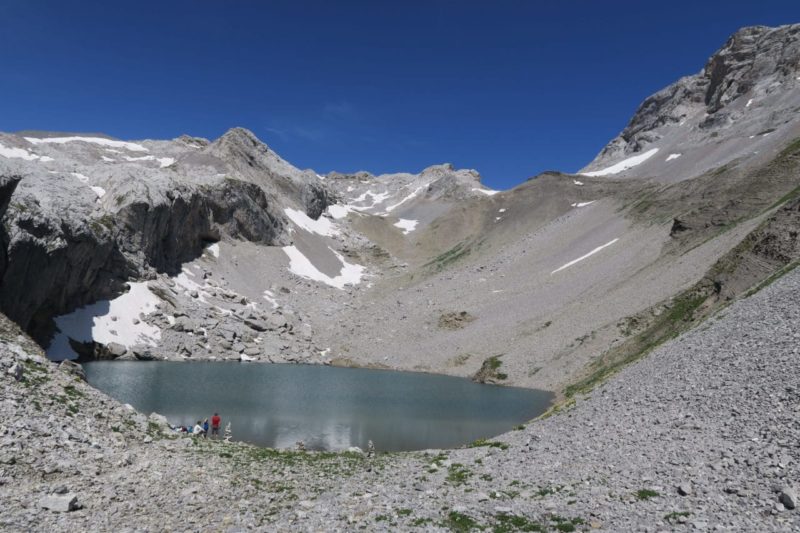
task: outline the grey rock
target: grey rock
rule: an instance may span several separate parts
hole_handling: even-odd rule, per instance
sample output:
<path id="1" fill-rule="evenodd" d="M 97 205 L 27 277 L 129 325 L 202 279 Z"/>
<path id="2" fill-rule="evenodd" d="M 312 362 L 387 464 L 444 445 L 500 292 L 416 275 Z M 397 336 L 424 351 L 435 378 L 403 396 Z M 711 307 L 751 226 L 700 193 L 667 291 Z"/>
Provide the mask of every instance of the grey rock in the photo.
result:
<path id="1" fill-rule="evenodd" d="M 682 496 L 687 496 L 692 494 L 692 487 L 691 483 L 688 482 L 684 482 L 679 485 L 678 484 L 677 490 L 678 494 Z"/>
<path id="2" fill-rule="evenodd" d="M 781 491 L 779 495 L 779 501 L 783 504 L 786 509 L 792 510 L 796 508 L 797 504 L 797 494 L 792 488 L 788 487 L 784 487 Z"/>
<path id="3" fill-rule="evenodd" d="M 19 363 L 14 362 L 7 370 L 6 373 L 11 376 L 17 381 L 21 381 L 23 377 L 24 371 L 23 366 Z"/>
<path id="4" fill-rule="evenodd" d="M 124 345 L 114 342 L 106 344 L 106 348 L 108 352 L 113 358 L 117 358 L 122 356 L 127 353 L 127 349 Z"/>
<path id="5" fill-rule="evenodd" d="M 59 363 L 58 369 L 62 371 L 77 377 L 85 381 L 86 379 L 85 372 L 83 368 L 80 364 L 70 360 L 65 360 Z"/>
<path id="6" fill-rule="evenodd" d="M 40 501 L 40 507 L 56 512 L 68 512 L 76 510 L 78 507 L 78 500 L 77 496 L 69 493 L 62 494 L 51 494 L 43 497 Z"/>

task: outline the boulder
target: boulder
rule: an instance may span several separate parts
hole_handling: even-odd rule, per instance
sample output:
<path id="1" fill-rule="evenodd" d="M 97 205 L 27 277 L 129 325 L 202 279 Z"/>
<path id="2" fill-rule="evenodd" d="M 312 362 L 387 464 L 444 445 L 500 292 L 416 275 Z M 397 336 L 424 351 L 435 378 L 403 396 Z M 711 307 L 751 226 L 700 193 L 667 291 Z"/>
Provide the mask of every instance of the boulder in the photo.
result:
<path id="1" fill-rule="evenodd" d="M 779 501 L 783 504 L 786 509 L 792 510 L 796 508 L 797 504 L 797 494 L 792 488 L 788 487 L 784 487 L 781 491 L 779 495 Z"/>
<path id="2" fill-rule="evenodd" d="M 7 369 L 7 374 L 13 377 L 17 381 L 21 381 L 23 377 L 23 366 L 19 362 L 15 362 Z"/>
<path id="3" fill-rule="evenodd" d="M 40 501 L 40 507 L 56 512 L 69 512 L 78 509 L 77 496 L 68 492 L 63 494 L 51 494 L 43 497 Z"/>
<path id="4" fill-rule="evenodd" d="M 127 353 L 127 347 L 119 343 L 115 342 L 111 342 L 106 345 L 106 349 L 111 357 L 115 359 L 124 355 Z"/>
<path id="5" fill-rule="evenodd" d="M 64 360 L 59 364 L 58 368 L 62 371 L 77 377 L 85 381 L 86 379 L 84 370 L 81 365 L 73 361 L 69 360 Z"/>

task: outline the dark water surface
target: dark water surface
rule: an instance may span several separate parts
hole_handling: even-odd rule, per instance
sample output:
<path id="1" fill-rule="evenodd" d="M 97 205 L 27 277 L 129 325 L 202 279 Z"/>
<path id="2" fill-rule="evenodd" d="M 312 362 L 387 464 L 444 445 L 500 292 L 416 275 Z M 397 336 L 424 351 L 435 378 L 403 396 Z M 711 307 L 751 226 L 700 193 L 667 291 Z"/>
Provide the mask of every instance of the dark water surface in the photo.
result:
<path id="1" fill-rule="evenodd" d="M 175 425 L 189 425 L 218 411 L 225 424 L 232 422 L 233 439 L 269 447 L 290 448 L 301 439 L 309 449 L 339 450 L 352 446 L 365 448 L 370 438 L 378 450 L 391 451 L 454 447 L 497 435 L 537 416 L 546 410 L 554 396 L 549 391 L 482 385 L 460 378 L 429 374 L 309 365 L 261 364 L 230 362 L 109 362 L 84 363 L 88 383 L 122 402 L 130 404 L 143 413 L 159 412 Z"/>

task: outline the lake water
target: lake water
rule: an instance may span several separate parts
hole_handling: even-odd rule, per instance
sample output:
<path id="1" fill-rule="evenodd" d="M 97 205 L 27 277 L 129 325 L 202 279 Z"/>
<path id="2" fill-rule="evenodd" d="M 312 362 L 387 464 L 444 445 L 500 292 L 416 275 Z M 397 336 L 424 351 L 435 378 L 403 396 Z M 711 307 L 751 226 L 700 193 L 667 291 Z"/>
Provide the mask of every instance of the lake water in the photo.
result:
<path id="1" fill-rule="evenodd" d="M 476 384 L 466 379 L 429 374 L 309 365 L 261 364 L 230 362 L 107 362 L 88 362 L 84 366 L 89 384 L 144 413 L 159 412 L 175 425 L 190 425 L 219 411 L 224 426 L 231 421 L 233 439 L 268 447 L 291 448 L 301 439 L 309 450 L 339 450 L 354 446 L 365 448 L 371 439 L 378 450 L 391 451 L 454 447 L 500 434 L 539 415 L 549 407 L 554 395 L 546 391 Z"/>

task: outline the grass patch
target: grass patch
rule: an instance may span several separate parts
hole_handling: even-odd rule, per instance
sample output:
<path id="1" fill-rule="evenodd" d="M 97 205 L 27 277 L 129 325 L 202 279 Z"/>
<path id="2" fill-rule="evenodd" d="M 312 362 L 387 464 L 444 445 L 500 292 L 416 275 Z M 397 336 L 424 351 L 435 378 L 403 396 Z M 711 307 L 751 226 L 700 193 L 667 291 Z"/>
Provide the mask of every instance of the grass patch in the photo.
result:
<path id="1" fill-rule="evenodd" d="M 634 494 L 638 500 L 645 501 L 659 496 L 660 494 L 656 491 L 649 489 L 640 489 Z"/>
<path id="2" fill-rule="evenodd" d="M 472 377 L 473 381 L 480 383 L 485 383 L 489 381 L 505 380 L 509 377 L 505 373 L 499 372 L 502 362 L 500 358 L 504 354 L 498 354 L 485 359 L 480 369 Z"/>
<path id="3" fill-rule="evenodd" d="M 471 251 L 470 247 L 462 243 L 458 243 L 452 248 L 435 257 L 435 258 L 424 265 L 426 267 L 431 267 L 437 270 L 442 270 L 462 258 L 468 255 Z"/>
<path id="4" fill-rule="evenodd" d="M 484 528 L 480 526 L 474 519 L 467 515 L 455 511 L 451 511 L 442 525 L 448 528 L 452 531 L 461 532 L 468 532 L 477 529 L 483 530 Z"/>
<path id="5" fill-rule="evenodd" d="M 496 523 L 493 528 L 493 533 L 507 533 L 520 531 L 527 532 L 543 532 L 547 531 L 547 527 L 539 523 L 531 520 L 524 516 L 508 514 L 499 514 L 495 516 Z"/>
<path id="6" fill-rule="evenodd" d="M 447 473 L 446 481 L 455 486 L 462 485 L 466 483 L 472 475 L 472 472 L 465 466 L 459 463 L 453 463 L 448 469 L 448 475 Z"/>
<path id="7" fill-rule="evenodd" d="M 479 439 L 467 445 L 470 448 L 487 447 L 498 448 L 502 450 L 507 450 L 509 447 L 508 443 L 487 440 L 485 439 Z"/>
<path id="8" fill-rule="evenodd" d="M 669 513 L 664 516 L 664 520 L 671 524 L 678 523 L 680 518 L 685 518 L 689 517 L 692 513 L 685 511 L 680 512 L 673 512 Z"/>

